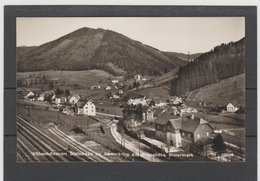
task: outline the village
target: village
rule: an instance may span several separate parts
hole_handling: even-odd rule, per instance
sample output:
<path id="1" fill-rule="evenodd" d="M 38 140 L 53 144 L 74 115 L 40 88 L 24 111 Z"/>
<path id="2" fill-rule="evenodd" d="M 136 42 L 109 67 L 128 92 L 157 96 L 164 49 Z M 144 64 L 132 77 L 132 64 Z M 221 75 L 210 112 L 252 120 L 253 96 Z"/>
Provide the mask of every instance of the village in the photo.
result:
<path id="1" fill-rule="evenodd" d="M 205 102 L 199 103 L 196 107 L 187 105 L 186 101 L 180 97 L 174 96 L 166 100 L 159 100 L 152 97 L 141 96 L 131 97 L 127 100 L 123 99 L 129 88 L 134 88 L 148 80 L 140 75 L 135 75 L 130 85 L 126 85 L 126 83 L 117 79 L 111 79 L 109 83 L 103 87 L 98 84 L 92 85 L 88 91 L 103 90 L 103 94 L 105 98 L 97 99 L 93 96 L 87 98 L 74 91 L 62 90 L 57 86 L 47 91 L 38 90 L 34 91 L 25 88 L 21 89 L 17 92 L 18 104 L 21 106 L 28 103 L 32 105 L 32 108 L 54 111 L 70 116 L 90 116 L 100 120 L 111 120 L 103 123 L 107 125 L 113 123 L 117 124 L 117 132 L 120 134 L 126 134 L 151 148 L 157 152 L 173 160 L 177 157 L 183 157 L 184 160 L 192 154 L 196 157 L 201 157 L 213 161 L 222 161 L 243 160 L 243 149 L 242 145 L 238 145 L 231 141 L 230 137 L 235 136 L 234 133 L 227 129 L 221 129 L 215 124 L 208 121 L 207 117 L 213 117 L 217 118 L 220 114 L 234 114 L 239 110 L 239 106 L 233 101 L 224 106 L 218 106 L 211 110 L 210 115 L 205 107 L 207 106 Z M 228 140 L 225 139 L 225 146 L 229 149 L 224 149 L 222 153 L 218 153 L 212 149 L 213 140 L 223 132 L 228 136 Z M 123 138 L 121 137 L 121 143 Z"/>

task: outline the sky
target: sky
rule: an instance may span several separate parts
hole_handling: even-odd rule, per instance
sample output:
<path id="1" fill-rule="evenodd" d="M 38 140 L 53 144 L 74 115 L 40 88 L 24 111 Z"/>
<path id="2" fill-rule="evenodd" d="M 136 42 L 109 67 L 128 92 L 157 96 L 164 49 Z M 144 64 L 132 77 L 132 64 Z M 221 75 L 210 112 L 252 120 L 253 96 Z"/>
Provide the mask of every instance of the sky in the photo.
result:
<path id="1" fill-rule="evenodd" d="M 216 46 L 221 44 L 239 40 L 245 36 L 245 23 L 243 17 L 210 17 L 206 18 L 184 17 L 180 18 L 174 17 L 149 17 L 143 18 L 139 17 L 129 18 L 122 17 L 116 18 L 107 17 L 101 18 L 89 17 L 91 18 L 83 18 L 75 17 L 73 18 L 17 18 L 17 46 L 38 46 L 44 43 L 51 41 L 76 30 L 83 27 L 108 29 L 122 34 L 130 38 L 156 48 L 162 51 L 167 51 L 183 53 L 201 53 L 209 51 Z"/>

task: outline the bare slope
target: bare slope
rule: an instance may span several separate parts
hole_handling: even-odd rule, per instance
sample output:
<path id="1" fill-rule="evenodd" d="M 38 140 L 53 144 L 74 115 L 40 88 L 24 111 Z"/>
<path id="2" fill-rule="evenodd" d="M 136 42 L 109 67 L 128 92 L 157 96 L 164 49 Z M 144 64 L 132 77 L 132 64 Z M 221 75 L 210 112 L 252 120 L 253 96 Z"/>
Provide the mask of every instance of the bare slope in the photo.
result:
<path id="1" fill-rule="evenodd" d="M 215 84 L 204 87 L 197 96 L 195 100 L 198 101 L 204 101 L 220 105 L 225 105 L 234 100 L 238 102 L 241 106 L 245 106 L 245 74 L 240 75 L 225 79 Z"/>

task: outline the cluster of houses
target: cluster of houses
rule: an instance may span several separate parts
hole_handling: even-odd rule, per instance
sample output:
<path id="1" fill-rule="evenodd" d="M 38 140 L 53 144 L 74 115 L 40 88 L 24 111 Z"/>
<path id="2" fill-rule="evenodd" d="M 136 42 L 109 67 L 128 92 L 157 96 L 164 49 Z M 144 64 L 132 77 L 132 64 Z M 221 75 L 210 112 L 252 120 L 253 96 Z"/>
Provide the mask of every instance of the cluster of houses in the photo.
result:
<path id="1" fill-rule="evenodd" d="M 83 100 L 81 96 L 80 95 L 75 93 L 68 96 L 64 94 L 60 94 L 56 95 L 54 91 L 45 91 L 44 93 L 40 93 L 38 94 L 32 91 L 29 90 L 23 91 L 18 92 L 18 97 L 33 101 L 43 101 L 51 103 L 50 111 L 51 110 L 60 111 L 65 114 L 70 115 L 78 114 L 81 115 L 88 115 L 95 116 L 96 114 L 96 107 L 92 101 L 90 100 Z"/>
<path id="2" fill-rule="evenodd" d="M 214 130 L 210 124 L 204 119 L 199 117 L 195 117 L 193 113 L 197 113 L 197 110 L 192 108 L 187 108 L 182 102 L 181 98 L 175 97 L 165 103 L 166 102 L 158 102 L 157 104 L 155 100 L 144 98 L 132 98 L 128 100 L 126 108 L 129 110 L 132 110 L 133 115 L 128 116 L 126 121 L 127 123 L 128 129 L 134 130 L 142 125 L 149 123 L 151 127 L 155 132 L 155 138 L 160 141 L 165 143 L 170 146 L 179 147 L 188 147 L 192 143 L 196 143 L 207 144 L 211 142 L 214 134 Z M 227 112 L 233 112 L 239 110 L 230 103 L 227 106 Z M 135 114 L 139 114 L 139 116 L 135 116 Z"/>

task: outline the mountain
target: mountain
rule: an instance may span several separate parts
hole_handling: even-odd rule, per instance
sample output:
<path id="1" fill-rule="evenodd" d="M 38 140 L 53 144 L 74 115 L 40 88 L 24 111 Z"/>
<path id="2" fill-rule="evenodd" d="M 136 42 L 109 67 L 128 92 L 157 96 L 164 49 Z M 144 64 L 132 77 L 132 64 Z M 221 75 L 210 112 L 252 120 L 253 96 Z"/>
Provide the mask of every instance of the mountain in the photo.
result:
<path id="1" fill-rule="evenodd" d="M 181 53 L 173 52 L 163 52 L 169 57 L 174 57 L 172 58 L 176 57 L 182 60 L 190 62 L 191 61 L 199 57 L 202 53 L 190 54 L 188 54 L 190 55 Z"/>
<path id="2" fill-rule="evenodd" d="M 98 69 L 106 71 L 115 75 L 125 75 L 127 79 L 132 77 L 137 74 L 152 76 L 155 76 L 164 74 L 165 70 L 170 70 L 182 65 L 184 61 L 177 57 L 173 56 L 168 56 L 163 52 L 137 41 L 131 39 L 123 35 L 110 30 L 98 29 L 93 29 L 84 27 L 57 39 L 39 46 L 22 54 L 17 53 L 17 71 L 21 72 L 26 71 L 55 70 L 81 70 Z M 17 47 L 17 52 L 21 48 Z"/>
<path id="3" fill-rule="evenodd" d="M 17 47 L 17 52 L 16 50 L 17 55 L 15 56 L 19 57 L 23 54 L 37 47 L 38 46 L 19 46 L 21 47 Z"/>
<path id="4" fill-rule="evenodd" d="M 221 80 L 245 73 L 245 39 L 243 38 L 236 42 L 231 42 L 227 44 L 222 44 L 218 46 L 214 47 L 214 49 L 209 52 L 202 54 L 193 61 L 186 64 L 186 65 L 179 68 L 178 77 L 177 79 L 173 79 L 171 83 L 171 95 L 186 96 L 190 92 L 205 86 L 219 82 Z"/>

